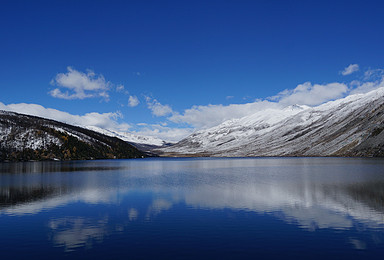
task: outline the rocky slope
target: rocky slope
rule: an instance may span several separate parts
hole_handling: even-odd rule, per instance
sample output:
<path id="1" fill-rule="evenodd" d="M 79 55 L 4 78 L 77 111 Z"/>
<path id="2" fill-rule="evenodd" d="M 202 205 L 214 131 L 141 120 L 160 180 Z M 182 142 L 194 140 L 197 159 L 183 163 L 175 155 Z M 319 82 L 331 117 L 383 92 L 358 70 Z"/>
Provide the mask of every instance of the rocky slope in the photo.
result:
<path id="1" fill-rule="evenodd" d="M 215 127 L 197 132 L 174 145 L 157 151 L 165 156 L 224 156 L 228 157 L 253 156 L 384 156 L 384 97 L 384 89 L 380 88 L 365 94 L 358 94 L 334 101 L 329 102 L 316 107 L 298 106 L 292 106 L 281 109 L 272 109 L 260 111 L 250 116 L 239 119 L 227 121 Z"/>
<path id="2" fill-rule="evenodd" d="M 119 158 L 136 158 L 145 156 L 145 154 L 126 142 L 115 137 L 111 137 L 86 129 L 38 117 L 19 114 L 11 112 L 0 111 L 0 161 L 16 161 L 39 160 L 71 160 Z"/>

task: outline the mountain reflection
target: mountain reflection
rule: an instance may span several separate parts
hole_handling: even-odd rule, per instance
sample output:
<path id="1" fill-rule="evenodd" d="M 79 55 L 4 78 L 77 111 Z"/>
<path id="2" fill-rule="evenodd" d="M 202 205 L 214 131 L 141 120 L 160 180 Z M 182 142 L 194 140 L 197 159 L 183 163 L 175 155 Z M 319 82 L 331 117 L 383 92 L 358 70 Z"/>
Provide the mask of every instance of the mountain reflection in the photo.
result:
<path id="1" fill-rule="evenodd" d="M 42 164 L 42 168 L 48 169 L 49 174 L 37 173 L 20 176 L 13 174 L 0 174 L 0 214 L 20 215 L 28 213 L 37 214 L 42 211 L 53 210 L 59 207 L 69 207 L 73 204 L 83 205 L 83 214 L 77 215 L 62 212 L 60 218 L 50 218 L 48 225 L 53 243 L 70 251 L 80 246 L 92 247 L 92 243 L 100 243 L 106 235 L 123 231 L 136 223 L 154 221 L 163 213 L 179 210 L 180 206 L 190 210 L 198 209 L 211 211 L 225 209 L 254 212 L 258 214 L 268 214 L 286 222 L 307 230 L 313 230 L 326 228 L 337 229 L 349 229 L 357 224 L 369 227 L 384 227 L 384 182 L 380 168 L 375 167 L 362 171 L 353 165 L 344 169 L 337 165 L 327 168 L 321 162 L 311 166 L 304 164 L 294 165 L 289 160 L 273 166 L 274 161 L 240 160 L 227 161 L 213 160 L 193 161 L 169 162 L 148 161 L 144 163 L 122 161 L 108 162 L 105 168 L 114 169 L 108 172 L 98 170 L 74 172 L 52 171 L 53 167 Z M 74 168 L 95 169 L 102 165 L 83 163 L 74 164 Z M 349 242 L 356 248 L 364 248 L 364 242 L 352 237 Z M 99 210 L 91 217 L 86 211 L 89 204 Z M 110 217 L 111 212 L 116 216 Z"/>
<path id="2" fill-rule="evenodd" d="M 51 187 L 46 187 L 42 186 L 38 187 L 35 187 L 20 187 L 0 188 L 0 209 L 3 208 L 14 205 L 40 200 L 47 199 L 48 197 L 52 197 L 58 193 L 58 190 Z M 61 194 L 61 189 L 59 193 Z"/>
<path id="3" fill-rule="evenodd" d="M 86 164 L 80 164 L 76 162 L 70 161 L 57 161 L 59 162 L 48 161 L 46 162 L 40 161 L 38 162 L 20 162 L 0 163 L 0 173 L 16 174 L 31 173 L 38 173 L 61 172 L 70 172 L 93 171 L 106 171 L 117 170 L 121 168 L 117 166 L 112 166 L 100 165 L 100 161 L 90 162 Z"/>
<path id="4" fill-rule="evenodd" d="M 275 215 L 290 223 L 295 223 L 299 226 L 310 230 L 321 228 L 347 229 L 353 227 L 353 220 L 372 226 L 380 226 L 384 224 L 384 212 L 382 207 L 376 207 L 383 204 L 382 195 L 382 190 L 384 190 L 384 184 L 376 193 L 370 189 L 371 184 L 360 184 L 357 194 L 355 185 L 337 186 L 332 185 L 306 186 L 289 185 L 288 183 L 278 185 L 255 184 L 246 184 L 239 186 L 230 186 L 212 187 L 210 186 L 200 187 L 196 190 L 185 193 L 185 203 L 198 208 L 217 209 L 229 208 L 233 209 L 254 211 L 258 213 L 267 213 Z"/>
<path id="5" fill-rule="evenodd" d="M 371 208 L 377 211 L 384 212 L 384 184 L 383 180 L 378 182 L 358 183 L 344 187 L 345 191 L 356 201 L 360 201 L 360 202 L 365 204 Z"/>

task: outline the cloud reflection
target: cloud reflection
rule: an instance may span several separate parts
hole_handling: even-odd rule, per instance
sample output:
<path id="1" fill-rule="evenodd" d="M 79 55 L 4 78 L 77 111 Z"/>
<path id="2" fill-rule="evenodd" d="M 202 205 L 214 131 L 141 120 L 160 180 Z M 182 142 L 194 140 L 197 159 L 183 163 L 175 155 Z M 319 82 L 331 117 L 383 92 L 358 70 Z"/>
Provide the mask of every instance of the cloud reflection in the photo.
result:
<path id="1" fill-rule="evenodd" d="M 105 235 L 109 233 L 107 224 L 109 219 L 106 217 L 96 220 L 89 218 L 74 217 L 72 218 L 62 218 L 51 220 L 48 225 L 51 229 L 52 233 L 52 240 L 55 245 L 60 247 L 64 247 L 66 251 L 72 251 L 77 248 L 82 247 L 91 248 L 94 243 L 101 243 Z"/>
<path id="2" fill-rule="evenodd" d="M 128 212 L 128 217 L 130 221 L 134 221 L 138 219 L 139 214 L 138 210 L 134 208 L 130 208 Z"/>
<path id="3" fill-rule="evenodd" d="M 366 248 L 366 243 L 360 240 L 352 238 L 349 239 L 350 244 L 352 244 L 353 245 L 355 249 L 360 250 L 365 250 Z"/>
<path id="4" fill-rule="evenodd" d="M 160 198 L 158 198 L 153 200 L 151 205 L 149 206 L 147 211 L 146 218 L 148 221 L 152 217 L 159 214 L 163 211 L 169 210 L 173 205 L 173 202 Z"/>
<path id="5" fill-rule="evenodd" d="M 193 208 L 202 208 L 211 210 L 220 209 L 244 210 L 270 214 L 278 212 L 277 216 L 283 216 L 284 221 L 291 223 L 297 223 L 300 227 L 312 230 L 319 228 L 347 229 L 353 226 L 352 219 L 371 226 L 384 225 L 384 210 L 378 206 L 382 200 L 380 192 L 376 197 L 374 190 L 380 190 L 377 184 L 368 183 L 357 186 L 353 184 L 339 185 L 305 182 L 301 183 L 271 179 L 260 182 L 248 181 L 238 181 L 234 183 L 230 180 L 212 182 L 213 178 L 204 177 L 205 184 L 196 184 L 192 187 L 180 187 L 178 183 L 173 183 L 171 187 L 166 183 L 161 183 L 161 179 L 151 178 L 156 182 L 156 190 L 150 190 L 153 194 L 153 199 L 147 207 L 146 213 L 142 216 L 147 220 L 172 208 L 173 204 L 183 203 Z M 55 188 L 63 191 L 62 187 L 51 186 L 45 191 L 38 192 L 33 188 L 20 187 L 18 194 L 25 194 L 15 198 L 22 198 L 19 202 L 15 201 L 0 208 L 0 214 L 20 215 L 27 214 L 34 214 L 77 202 L 88 204 L 113 204 L 118 205 L 123 200 L 131 196 L 130 189 L 126 188 L 110 189 L 98 189 L 92 185 L 71 189 L 67 189 L 65 193 L 54 191 Z M 129 221 L 137 220 L 139 216 L 138 206 L 127 209 Z M 148 186 L 143 186 L 142 190 L 148 191 Z M 165 200 L 164 194 L 169 194 Z M 372 189 L 372 185 L 376 185 L 375 189 Z M 155 183 L 146 183 L 151 186 Z M 79 192 L 78 188 L 84 189 Z M 36 200 L 32 200 L 34 195 Z"/>
<path id="6" fill-rule="evenodd" d="M 108 209 L 100 207 L 103 216 L 90 218 L 75 216 L 66 216 L 56 219 L 51 219 L 48 225 L 51 230 L 53 244 L 72 250 L 80 246 L 90 247 L 112 232 L 123 232 L 129 226 L 142 221 L 155 220 L 157 216 L 167 211 L 175 210 L 174 205 L 187 205 L 187 210 L 194 209 L 214 210 L 229 209 L 236 211 L 246 211 L 273 216 L 285 222 L 310 231 L 321 229 L 336 229 L 349 230 L 358 224 L 367 227 L 384 228 L 383 192 L 384 188 L 384 181 L 380 181 L 381 175 L 371 171 L 357 173 L 350 169 L 343 172 L 334 165 L 326 171 L 321 163 L 318 168 L 302 164 L 292 167 L 292 161 L 286 159 L 283 166 L 273 167 L 274 160 L 238 160 L 169 161 L 152 161 L 147 164 L 129 164 L 129 167 L 119 167 L 120 171 L 108 172 L 84 172 L 67 175 L 54 174 L 26 176 L 21 182 L 18 175 L 1 176 L 0 189 L 0 214 L 15 215 L 34 214 L 59 208 L 69 207 L 75 203 L 96 206 L 109 205 Z M 356 238 L 351 238 L 349 243 L 357 249 L 364 248 L 364 242 Z M 119 216 L 112 221 L 108 216 L 111 211 Z M 44 185 L 36 185 L 45 179 Z"/>

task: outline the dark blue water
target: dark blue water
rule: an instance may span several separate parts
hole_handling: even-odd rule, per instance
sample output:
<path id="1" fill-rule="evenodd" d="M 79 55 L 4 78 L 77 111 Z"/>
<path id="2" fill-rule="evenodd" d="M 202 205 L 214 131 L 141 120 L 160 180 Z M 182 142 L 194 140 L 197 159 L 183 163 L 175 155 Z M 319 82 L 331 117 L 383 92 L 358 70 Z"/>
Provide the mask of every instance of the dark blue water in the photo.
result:
<path id="1" fill-rule="evenodd" d="M 254 159 L 157 159 L 57 162 L 0 163 L 0 259 L 283 259 L 348 259 L 382 259 L 384 252 L 384 159 L 321 158 L 258 158 Z"/>

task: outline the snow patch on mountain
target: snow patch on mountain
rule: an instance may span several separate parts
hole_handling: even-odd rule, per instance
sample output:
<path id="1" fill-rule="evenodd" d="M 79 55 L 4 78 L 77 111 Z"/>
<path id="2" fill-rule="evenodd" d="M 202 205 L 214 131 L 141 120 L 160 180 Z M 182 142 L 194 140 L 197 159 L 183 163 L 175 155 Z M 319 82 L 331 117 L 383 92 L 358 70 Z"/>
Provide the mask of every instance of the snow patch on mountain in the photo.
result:
<path id="1" fill-rule="evenodd" d="M 95 126 L 86 126 L 85 128 L 93 131 L 101 133 L 108 136 L 115 137 L 116 137 L 127 142 L 139 144 L 151 145 L 156 146 L 162 146 L 167 143 L 165 141 L 155 137 L 149 136 L 145 136 L 137 135 L 127 132 L 122 132 L 109 129 L 105 129 Z"/>
<path id="2" fill-rule="evenodd" d="M 251 115 L 238 119 L 230 120 L 209 129 L 198 131 L 174 145 L 160 150 L 166 155 L 215 156 L 316 156 L 345 155 L 370 137 L 373 130 L 377 127 L 381 127 L 384 121 L 383 109 L 384 103 L 384 87 L 367 93 L 351 95 L 345 98 L 333 101 L 314 107 L 296 105 L 279 109 L 275 108 L 258 111 Z"/>
<path id="3" fill-rule="evenodd" d="M 130 144 L 120 139 L 111 137 L 86 129 L 51 120 L 33 116 L 4 111 L 0 111 L 0 161 L 18 161 L 41 160 L 73 160 L 96 159 L 133 158 L 140 158 L 146 155 Z"/>
<path id="4" fill-rule="evenodd" d="M 6 147 L 13 147 L 17 151 L 21 151 L 25 149 L 38 149 L 43 148 L 50 144 L 61 145 L 62 141 L 58 138 L 50 135 L 41 135 L 34 130 L 31 129 L 27 130 L 20 134 L 14 135 L 13 131 L 9 128 L 0 127 L 0 138 L 1 148 Z M 11 136 L 11 138 L 8 137 Z"/>

